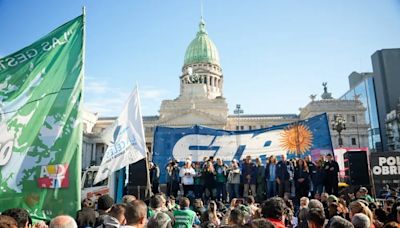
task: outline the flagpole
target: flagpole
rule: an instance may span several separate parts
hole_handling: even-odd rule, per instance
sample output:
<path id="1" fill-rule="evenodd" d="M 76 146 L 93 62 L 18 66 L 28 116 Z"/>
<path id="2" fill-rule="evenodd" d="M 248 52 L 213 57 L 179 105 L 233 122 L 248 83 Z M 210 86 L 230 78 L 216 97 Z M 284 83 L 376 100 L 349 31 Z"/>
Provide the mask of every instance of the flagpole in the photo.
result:
<path id="1" fill-rule="evenodd" d="M 81 87 L 80 89 L 81 95 L 80 93 L 81 98 L 78 109 L 77 118 L 81 121 L 82 121 L 83 116 L 82 111 L 82 106 L 84 98 L 83 88 L 84 88 L 85 67 L 85 56 L 86 52 L 85 49 L 86 31 L 85 26 L 86 28 L 86 9 L 84 5 L 82 8 L 82 16 L 83 14 L 82 23 L 82 62 L 81 77 L 79 77 L 81 81 L 80 82 Z M 82 163 L 81 159 L 78 159 L 78 163 L 77 166 L 78 172 L 82 172 Z M 81 123 L 80 126 L 80 133 L 79 131 L 80 137 L 81 143 L 82 143 L 83 137 L 83 124 Z M 80 180 L 77 181 L 77 186 L 79 186 L 79 191 L 82 187 L 82 184 Z M 81 194 L 78 194 L 78 202 L 81 202 Z M 78 143 L 78 147 L 82 152 L 82 144 L 79 145 Z M 78 85 L 79 85 L 79 80 L 77 81 Z M 80 208 L 79 204 L 78 203 L 78 208 Z"/>
<path id="2" fill-rule="evenodd" d="M 145 194 L 145 198 L 148 197 L 152 196 L 151 186 L 149 168 L 149 157 L 150 151 L 147 151 L 147 146 L 145 142 L 146 155 L 145 158 L 146 171 L 147 179 L 147 184 Z M 138 99 L 138 107 L 140 115 L 142 119 L 141 122 L 142 120 L 143 121 L 143 118 L 141 110 L 141 102 L 139 93 L 139 89 L 138 82 L 136 82 L 136 87 Z M 143 126 L 142 130 L 142 134 L 145 140 L 145 134 L 143 122 L 142 123 L 142 127 Z"/>

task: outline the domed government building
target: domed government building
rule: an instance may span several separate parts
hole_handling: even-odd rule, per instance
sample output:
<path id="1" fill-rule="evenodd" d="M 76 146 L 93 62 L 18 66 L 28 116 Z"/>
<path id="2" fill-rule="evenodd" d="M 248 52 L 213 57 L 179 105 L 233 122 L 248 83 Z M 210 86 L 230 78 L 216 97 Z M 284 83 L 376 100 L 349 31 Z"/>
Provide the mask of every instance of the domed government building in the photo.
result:
<path id="1" fill-rule="evenodd" d="M 325 86 L 321 99 L 316 99 L 316 95 L 310 95 L 311 100 L 305 107 L 301 108 L 299 114 L 257 114 L 253 115 L 237 114 L 229 114 L 228 105 L 223 93 L 224 77 L 217 47 L 207 34 L 205 21 L 201 19 L 198 32 L 187 48 L 184 58 L 180 80 L 180 93 L 175 100 L 163 100 L 160 108 L 159 115 L 143 117 L 147 145 L 150 155 L 153 148 L 153 136 L 156 126 L 185 127 L 196 125 L 201 125 L 213 128 L 229 130 L 249 130 L 263 128 L 293 122 L 326 112 L 331 122 L 337 115 L 343 116 L 347 122 L 347 129 L 342 132 L 343 143 L 344 147 L 368 147 L 368 126 L 365 121 L 365 106 L 356 98 L 352 100 L 333 99 Z M 113 129 L 116 117 L 100 117 L 95 113 L 84 111 L 84 134 L 82 168 L 86 168 L 91 165 L 99 165 L 106 148 L 106 143 L 110 141 L 104 133 Z M 335 148 L 338 147 L 338 135 L 336 131 L 331 130 L 332 141 Z"/>

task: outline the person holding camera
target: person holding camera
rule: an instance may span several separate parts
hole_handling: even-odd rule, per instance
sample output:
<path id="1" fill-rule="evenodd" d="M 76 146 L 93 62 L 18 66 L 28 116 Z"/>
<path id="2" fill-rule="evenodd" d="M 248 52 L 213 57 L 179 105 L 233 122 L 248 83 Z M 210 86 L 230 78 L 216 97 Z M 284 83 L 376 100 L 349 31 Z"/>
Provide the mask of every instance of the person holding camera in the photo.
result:
<path id="1" fill-rule="evenodd" d="M 216 184 L 216 180 L 215 178 L 216 174 L 213 163 L 210 160 L 205 163 L 205 167 L 203 170 L 203 174 L 202 174 L 204 182 L 205 199 L 209 199 L 211 196 L 211 199 L 215 199 L 215 192 Z"/>
<path id="2" fill-rule="evenodd" d="M 159 181 L 160 177 L 160 170 L 158 166 L 154 163 L 152 162 L 149 163 L 150 167 L 149 172 L 151 187 L 153 195 L 154 194 L 160 193 Z"/>
<path id="3" fill-rule="evenodd" d="M 173 160 L 169 162 L 166 168 L 167 172 L 167 191 L 166 195 L 168 196 L 172 196 L 171 195 L 176 197 L 179 189 L 179 170 L 178 165 L 176 160 Z"/>
<path id="4" fill-rule="evenodd" d="M 184 166 L 180 169 L 179 176 L 181 177 L 181 181 L 183 188 L 185 197 L 186 196 L 188 196 L 189 191 L 193 191 L 191 192 L 194 193 L 194 187 L 193 189 L 194 181 L 194 176 L 197 174 L 191 165 L 191 160 L 189 159 L 188 158 L 185 162 Z"/>

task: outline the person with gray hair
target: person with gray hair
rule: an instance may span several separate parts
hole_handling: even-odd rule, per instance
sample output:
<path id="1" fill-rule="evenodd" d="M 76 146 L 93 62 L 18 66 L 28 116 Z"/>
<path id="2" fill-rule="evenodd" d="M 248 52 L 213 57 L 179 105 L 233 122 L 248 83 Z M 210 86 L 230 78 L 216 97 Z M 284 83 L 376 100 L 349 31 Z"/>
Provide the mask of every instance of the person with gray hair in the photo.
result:
<path id="1" fill-rule="evenodd" d="M 165 213 L 161 212 L 157 212 L 153 217 L 149 218 L 147 225 L 148 228 L 172 228 L 172 221 L 170 217 Z"/>
<path id="2" fill-rule="evenodd" d="M 186 159 L 185 162 L 184 166 L 180 168 L 179 175 L 181 177 L 181 181 L 183 188 L 184 192 L 184 196 L 188 197 L 189 191 L 195 192 L 194 191 L 194 177 L 196 174 L 195 170 L 193 169 L 191 165 L 192 161 L 190 159 Z"/>
<path id="3" fill-rule="evenodd" d="M 124 195 L 122 199 L 123 201 L 123 203 L 128 204 L 126 203 L 131 203 L 136 200 L 136 197 L 133 195 Z"/>
<path id="4" fill-rule="evenodd" d="M 309 228 L 307 220 L 308 212 L 312 209 L 321 209 L 323 213 L 323 216 L 325 216 L 324 208 L 322 204 L 319 200 L 313 199 L 312 199 L 308 202 L 308 206 L 299 210 L 298 218 L 299 220 L 298 228 Z"/>
<path id="5" fill-rule="evenodd" d="M 324 206 L 323 205 L 319 200 L 315 199 L 311 199 L 308 204 L 308 209 L 317 208 L 324 210 Z"/>
<path id="6" fill-rule="evenodd" d="M 49 227 L 50 228 L 77 228 L 77 224 L 73 218 L 67 215 L 60 215 L 51 220 Z"/>
<path id="7" fill-rule="evenodd" d="M 354 215 L 351 221 L 355 228 L 366 228 L 370 227 L 371 223 L 369 217 L 366 215 L 362 213 L 358 213 Z"/>
<path id="8" fill-rule="evenodd" d="M 333 216 L 329 222 L 330 225 L 326 226 L 328 228 L 354 228 L 353 224 L 348 221 L 345 219 L 339 216 Z"/>

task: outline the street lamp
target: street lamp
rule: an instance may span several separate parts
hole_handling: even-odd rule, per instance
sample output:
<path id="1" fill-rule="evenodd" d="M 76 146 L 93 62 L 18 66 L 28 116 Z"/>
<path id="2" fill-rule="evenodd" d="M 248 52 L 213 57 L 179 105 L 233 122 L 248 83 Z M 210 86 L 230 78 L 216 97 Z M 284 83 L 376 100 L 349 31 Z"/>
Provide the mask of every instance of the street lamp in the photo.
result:
<path id="1" fill-rule="evenodd" d="M 341 132 L 344 130 L 346 130 L 346 122 L 342 115 L 335 115 L 334 120 L 332 120 L 331 125 L 332 125 L 332 129 L 337 131 L 338 133 L 339 139 L 338 144 L 339 142 L 339 147 L 342 147 L 343 145 L 343 141 L 341 136 Z"/>
<path id="2" fill-rule="evenodd" d="M 242 108 L 241 110 L 241 106 L 242 105 L 238 104 L 237 103 L 236 108 L 234 111 L 234 114 L 237 114 L 237 122 L 238 122 L 237 126 L 237 130 L 241 129 L 240 128 L 240 114 L 243 114 L 244 112 Z"/>

